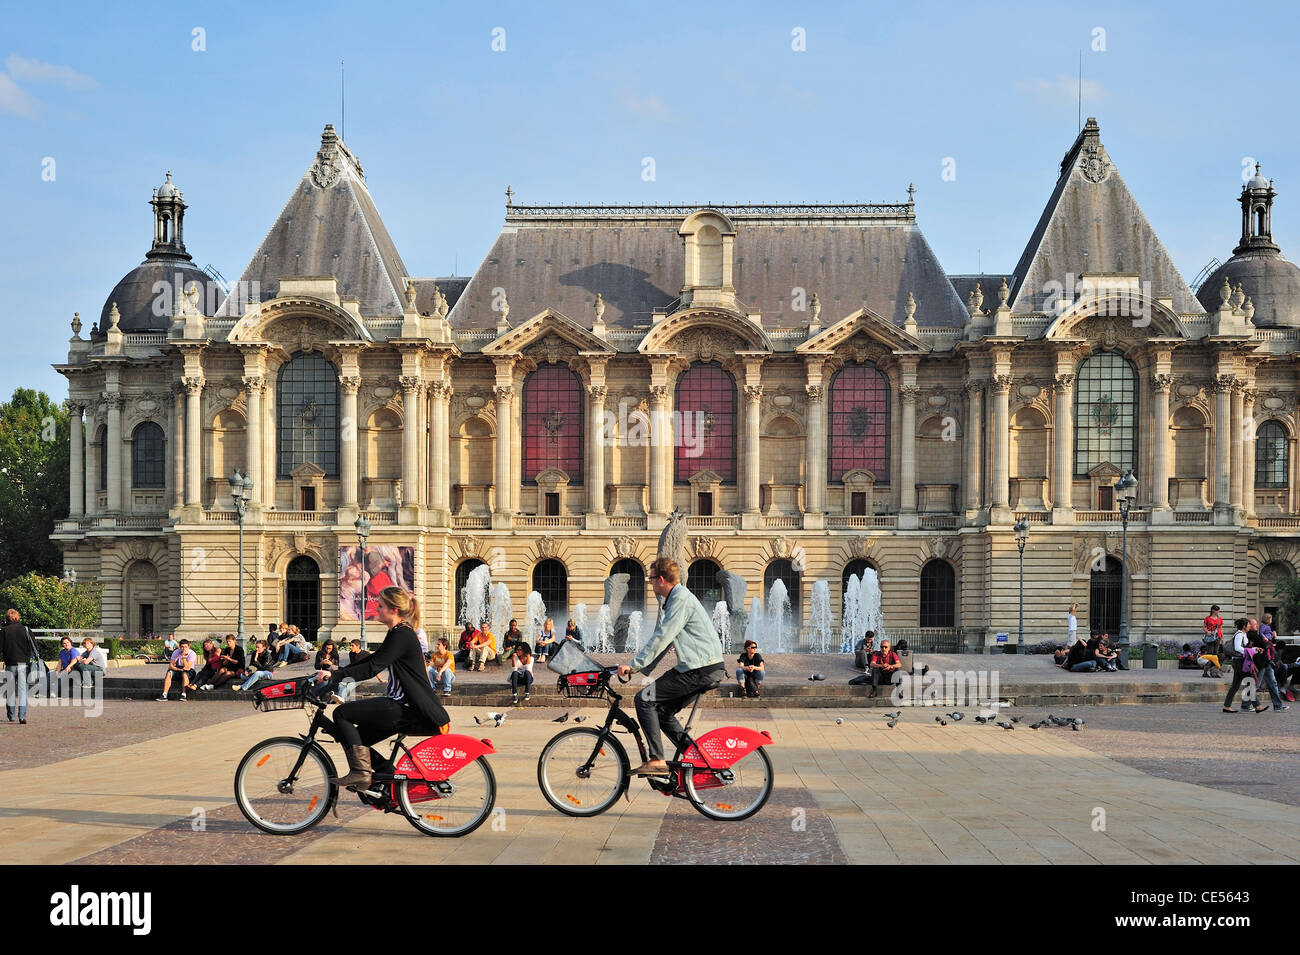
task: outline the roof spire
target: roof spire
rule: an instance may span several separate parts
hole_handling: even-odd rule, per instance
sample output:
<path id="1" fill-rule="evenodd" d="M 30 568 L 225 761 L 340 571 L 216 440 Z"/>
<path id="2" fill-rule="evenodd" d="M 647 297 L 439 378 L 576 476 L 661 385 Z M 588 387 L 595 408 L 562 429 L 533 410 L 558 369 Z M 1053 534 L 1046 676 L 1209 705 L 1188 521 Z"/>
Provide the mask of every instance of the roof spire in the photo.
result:
<path id="1" fill-rule="evenodd" d="M 1241 239 L 1233 255 L 1248 251 L 1260 253 L 1281 253 L 1272 236 L 1272 206 L 1276 193 L 1270 180 L 1262 176 L 1260 163 L 1256 161 L 1254 175 L 1244 185 L 1239 199 L 1242 209 L 1242 228 Z"/>
<path id="2" fill-rule="evenodd" d="M 507 210 L 511 209 L 513 206 L 513 198 L 514 192 L 511 186 L 508 185 L 505 193 L 507 200 L 506 206 Z"/>

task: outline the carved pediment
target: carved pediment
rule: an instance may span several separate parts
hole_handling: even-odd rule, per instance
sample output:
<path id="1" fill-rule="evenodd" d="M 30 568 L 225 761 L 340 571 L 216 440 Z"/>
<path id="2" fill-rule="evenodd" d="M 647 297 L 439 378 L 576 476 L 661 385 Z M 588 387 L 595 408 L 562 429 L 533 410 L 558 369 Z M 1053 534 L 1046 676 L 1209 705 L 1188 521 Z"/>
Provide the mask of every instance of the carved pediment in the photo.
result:
<path id="1" fill-rule="evenodd" d="M 883 354 L 900 353 L 925 353 L 931 351 L 929 346 L 871 310 L 864 307 L 814 336 L 796 348 L 796 354 L 813 354 L 846 350 L 852 352 L 874 348 L 879 349 Z"/>
<path id="2" fill-rule="evenodd" d="M 845 473 L 842 478 L 842 483 L 846 486 L 851 486 L 855 487 L 859 490 L 874 485 L 876 479 L 873 473 L 864 469 L 855 469 Z"/>
<path id="3" fill-rule="evenodd" d="M 722 480 L 721 476 L 709 469 L 704 469 L 697 472 L 689 478 L 689 482 L 694 489 L 699 489 L 721 484 Z"/>
<path id="4" fill-rule="evenodd" d="M 1097 480 L 1104 481 L 1107 479 L 1117 479 L 1123 476 L 1123 472 L 1117 467 L 1109 462 L 1102 462 L 1088 472 L 1089 477 Z"/>
<path id="5" fill-rule="evenodd" d="M 296 467 L 290 472 L 290 476 L 297 482 L 303 482 L 310 483 L 324 478 L 326 472 L 320 467 L 312 462 L 304 462 Z"/>
<path id="6" fill-rule="evenodd" d="M 580 352 L 595 352 L 611 356 L 616 353 L 596 335 L 555 309 L 548 308 L 518 326 L 507 330 L 481 350 L 487 356 L 527 355 L 533 359 L 553 362 L 576 356 Z"/>

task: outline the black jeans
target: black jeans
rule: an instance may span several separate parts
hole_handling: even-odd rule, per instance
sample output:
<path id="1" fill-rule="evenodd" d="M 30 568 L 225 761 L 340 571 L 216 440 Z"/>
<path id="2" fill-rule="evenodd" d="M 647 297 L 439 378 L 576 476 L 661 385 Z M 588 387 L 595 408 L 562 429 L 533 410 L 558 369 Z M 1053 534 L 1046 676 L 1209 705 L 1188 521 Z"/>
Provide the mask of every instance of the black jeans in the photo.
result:
<path id="1" fill-rule="evenodd" d="M 512 670 L 509 676 L 509 681 L 513 692 L 517 693 L 519 690 L 519 684 L 523 683 L 525 692 L 530 694 L 535 677 L 533 673 L 525 669 Z"/>
<path id="2" fill-rule="evenodd" d="M 1241 657 L 1233 656 L 1230 661 L 1233 669 L 1233 678 L 1223 704 L 1225 708 L 1230 707 L 1246 675 L 1243 664 L 1245 660 Z M 1251 702 L 1251 706 L 1258 706 L 1257 698 Z M 1247 702 L 1243 700 L 1243 707 Z"/>
<path id="3" fill-rule="evenodd" d="M 339 742 L 346 746 L 370 746 L 398 733 L 400 723 L 402 732 L 412 735 L 437 735 L 441 729 L 424 723 L 417 711 L 399 701 L 384 696 L 353 701 L 337 706 L 333 716 Z M 379 752 L 371 748 L 372 767 L 391 772 L 391 765 Z"/>
<path id="4" fill-rule="evenodd" d="M 635 709 L 646 740 L 650 760 L 663 760 L 664 756 L 661 729 L 676 746 L 681 744 L 684 730 L 675 716 L 692 696 L 722 684 L 726 674 L 724 663 L 719 663 L 685 672 L 671 670 L 637 693 L 635 699 Z"/>

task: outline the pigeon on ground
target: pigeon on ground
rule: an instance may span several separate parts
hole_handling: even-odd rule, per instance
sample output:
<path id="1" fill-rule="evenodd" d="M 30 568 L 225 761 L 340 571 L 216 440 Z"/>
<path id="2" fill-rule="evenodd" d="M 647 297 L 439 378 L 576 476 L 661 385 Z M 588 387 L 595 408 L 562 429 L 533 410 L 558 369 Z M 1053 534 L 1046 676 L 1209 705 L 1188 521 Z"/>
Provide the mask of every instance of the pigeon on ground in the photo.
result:
<path id="1" fill-rule="evenodd" d="M 947 726 L 948 724 L 947 720 L 945 720 L 940 718 L 939 721 L 941 726 Z"/>
<path id="2" fill-rule="evenodd" d="M 887 718 L 894 719 L 898 719 L 901 714 L 901 711 L 893 711 L 895 712 L 883 714 Z"/>
<path id="3" fill-rule="evenodd" d="M 584 715 L 574 716 L 574 723 L 581 723 L 587 720 L 589 718 Z"/>
<path id="4" fill-rule="evenodd" d="M 953 713 L 946 714 L 955 721 L 961 721 L 964 717 L 964 713 L 958 712 L 953 712 Z"/>
<path id="5" fill-rule="evenodd" d="M 1014 725 L 1008 722 L 1002 721 L 998 721 L 996 725 L 1007 730 L 1014 730 Z"/>
<path id="6" fill-rule="evenodd" d="M 1021 723 L 1021 717 L 1017 716 L 1009 716 L 1011 722 L 1016 723 Z"/>
<path id="7" fill-rule="evenodd" d="M 819 673 L 815 673 L 810 675 L 808 679 L 810 681 L 824 681 L 826 678 L 824 674 Z"/>
<path id="8" fill-rule="evenodd" d="M 1031 729 L 1036 730 L 1047 724 L 1047 720 L 1042 720 L 1029 725 Z"/>
<path id="9" fill-rule="evenodd" d="M 935 721 L 941 723 L 945 722 L 942 716 L 935 716 Z"/>
<path id="10" fill-rule="evenodd" d="M 838 725 L 842 725 L 844 721 L 843 722 L 843 718 L 837 717 L 835 720 L 835 724 Z"/>
<path id="11" fill-rule="evenodd" d="M 483 725 L 490 721 L 497 727 L 501 726 L 507 718 L 507 714 L 489 712 L 487 720 L 480 720 L 478 717 L 474 717 L 476 724 Z"/>
<path id="12" fill-rule="evenodd" d="M 566 711 L 566 713 L 552 720 L 552 722 L 557 723 L 565 723 L 568 719 L 569 715 Z"/>
<path id="13" fill-rule="evenodd" d="M 896 726 L 897 720 L 895 719 L 889 719 L 887 723 L 888 728 L 892 729 Z"/>
<path id="14" fill-rule="evenodd" d="M 1081 723 L 1071 723 L 1071 727 L 1073 731 L 1081 731 Z"/>
<path id="15" fill-rule="evenodd" d="M 1070 721 L 1064 718 L 1049 715 L 1048 719 L 1056 726 L 1064 726 L 1069 725 Z"/>
<path id="16" fill-rule="evenodd" d="M 992 721 L 991 718 L 980 716 L 976 716 L 975 719 L 976 722 L 982 724 L 986 724 Z"/>

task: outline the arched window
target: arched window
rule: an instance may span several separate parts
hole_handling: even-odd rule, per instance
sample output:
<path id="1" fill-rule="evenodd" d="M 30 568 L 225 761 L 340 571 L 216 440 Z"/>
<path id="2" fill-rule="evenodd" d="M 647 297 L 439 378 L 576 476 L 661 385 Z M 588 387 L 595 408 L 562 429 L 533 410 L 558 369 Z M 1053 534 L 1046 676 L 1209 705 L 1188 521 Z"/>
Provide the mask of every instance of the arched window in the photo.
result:
<path id="1" fill-rule="evenodd" d="M 922 569 L 920 580 L 920 604 L 919 625 L 923 628 L 955 628 L 956 606 L 955 574 L 951 565 L 945 561 L 936 559 L 926 563 Z"/>
<path id="2" fill-rule="evenodd" d="M 686 482 L 699 471 L 711 470 L 719 475 L 723 483 L 734 484 L 736 480 L 736 388 L 732 375 L 716 363 L 695 363 L 678 379 L 674 406 L 679 426 L 675 442 L 675 482 Z"/>
<path id="3" fill-rule="evenodd" d="M 1289 485 L 1288 469 L 1289 465 L 1289 445 L 1287 433 L 1280 423 L 1269 420 L 1260 425 L 1256 434 L 1255 457 L 1255 486 L 1259 488 L 1283 488 Z"/>
<path id="4" fill-rule="evenodd" d="M 324 470 L 326 477 L 337 477 L 339 472 L 338 434 L 339 392 L 338 376 L 335 366 L 318 353 L 297 354 L 280 369 L 277 386 L 277 425 L 278 459 L 277 472 L 280 477 L 289 477 L 294 469 L 305 463 L 312 463 Z"/>
<path id="5" fill-rule="evenodd" d="M 1116 636 L 1120 630 L 1122 593 L 1122 563 L 1117 559 L 1108 555 L 1101 562 L 1093 561 L 1090 575 L 1089 606 L 1088 620 L 1091 630 Z"/>
<path id="6" fill-rule="evenodd" d="M 1076 477 L 1086 477 L 1098 464 L 1109 463 L 1124 472 L 1136 467 L 1137 431 L 1137 379 L 1133 364 L 1118 353 L 1098 353 L 1087 359 L 1078 367 L 1074 411 L 1075 439 L 1074 472 Z"/>
<path id="7" fill-rule="evenodd" d="M 1294 576 L 1289 565 L 1280 561 L 1271 561 L 1262 567 L 1259 574 L 1258 595 L 1257 604 L 1262 613 L 1272 614 L 1274 618 L 1272 625 L 1276 632 L 1282 627 L 1294 632 L 1294 622 L 1289 620 L 1278 621 L 1279 609 L 1286 599 L 1286 595 L 1278 593 L 1278 588 L 1281 584 Z"/>
<path id="8" fill-rule="evenodd" d="M 101 428 L 98 435 L 97 442 L 98 465 L 97 490 L 102 491 L 107 491 L 108 455 L 108 447 L 107 428 Z"/>
<path id="9" fill-rule="evenodd" d="M 164 436 L 162 428 L 154 422 L 143 422 L 134 429 L 132 437 L 132 487 L 137 488 L 163 488 L 165 483 Z"/>
<path id="10" fill-rule="evenodd" d="M 470 574 L 477 566 L 482 566 L 486 563 L 480 559 L 472 558 L 464 561 L 457 566 L 455 574 L 455 622 L 459 625 L 464 624 L 464 590 Z"/>
<path id="11" fill-rule="evenodd" d="M 570 484 L 581 484 L 583 480 L 583 450 L 584 416 L 581 384 L 577 376 L 565 366 L 547 363 L 528 376 L 524 384 L 522 413 L 523 455 L 523 481 L 534 484 L 538 475 L 552 467 L 568 474 Z"/>
<path id="12" fill-rule="evenodd" d="M 644 612 L 646 601 L 646 572 L 641 563 L 634 559 L 624 558 L 614 563 L 610 570 L 610 576 L 618 574 L 628 574 L 629 578 L 627 594 L 620 609 L 620 616 L 637 611 Z"/>
<path id="13" fill-rule="evenodd" d="M 715 580 L 720 570 L 719 565 L 711 560 L 700 558 L 689 565 L 686 582 L 687 588 L 701 603 L 707 611 L 712 612 L 717 602 L 723 599 L 722 586 Z"/>
<path id="14" fill-rule="evenodd" d="M 568 613 L 567 586 L 567 571 L 563 563 L 556 559 L 546 559 L 536 565 L 532 574 L 533 589 L 540 594 L 545 605 L 547 615 L 553 617 L 562 617 Z"/>
<path id="15" fill-rule="evenodd" d="M 842 574 L 842 595 L 848 588 L 848 581 L 851 576 L 860 578 L 866 569 L 875 569 L 875 565 L 871 561 L 863 559 L 857 559 L 851 561 L 846 565 Z"/>
<path id="16" fill-rule="evenodd" d="M 321 585 L 319 565 L 309 556 L 301 555 L 294 558 L 289 564 L 286 571 L 285 608 L 285 622 L 298 626 L 308 641 L 314 641 L 321 624 Z"/>
<path id="17" fill-rule="evenodd" d="M 797 627 L 801 619 L 801 587 L 800 576 L 790 560 L 779 559 L 770 563 L 764 573 L 763 595 L 765 604 L 773 584 L 779 579 L 784 583 L 789 597 L 791 619 Z"/>
<path id="18" fill-rule="evenodd" d="M 841 369 L 831 380 L 829 416 L 829 482 L 841 482 L 845 473 L 863 468 L 870 472 L 879 485 L 889 484 L 889 389 L 886 377 L 873 364 L 850 364 Z"/>

